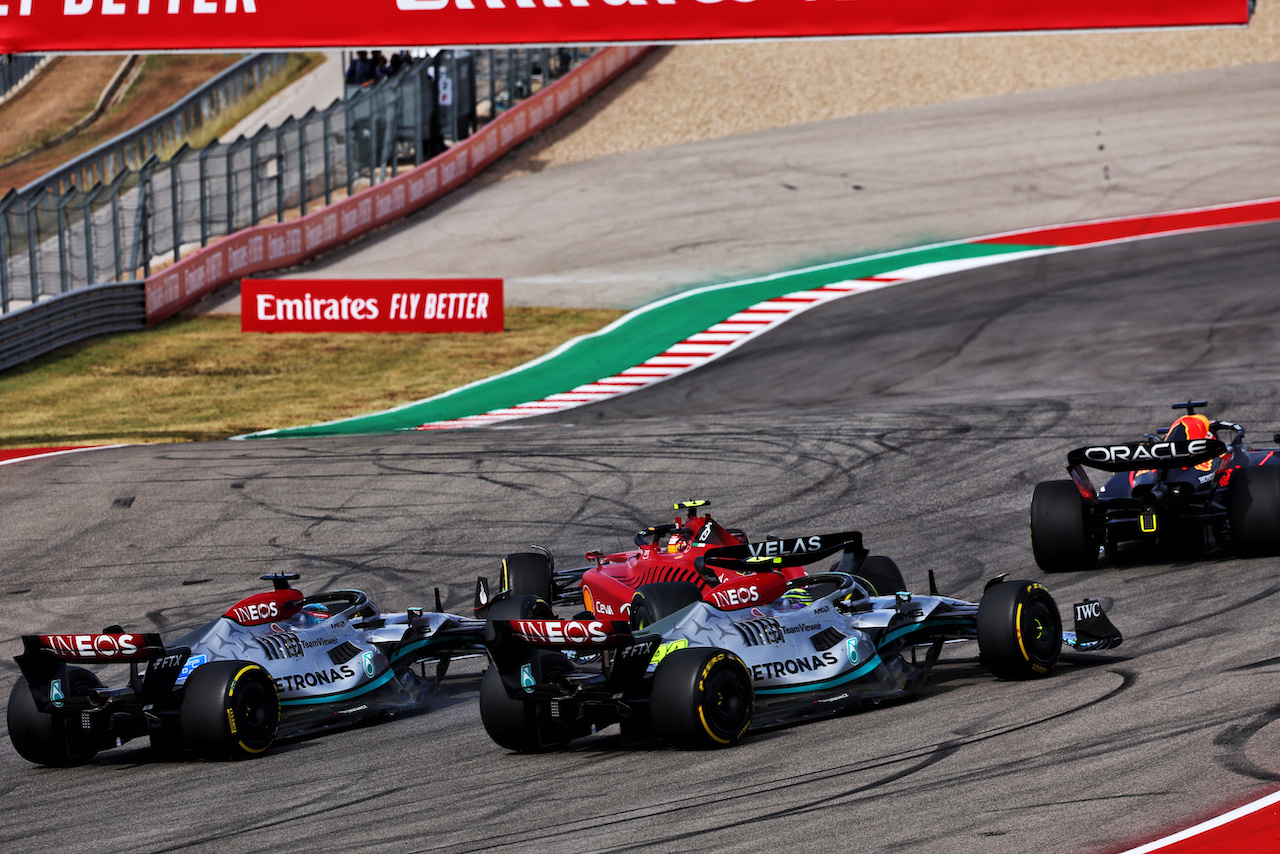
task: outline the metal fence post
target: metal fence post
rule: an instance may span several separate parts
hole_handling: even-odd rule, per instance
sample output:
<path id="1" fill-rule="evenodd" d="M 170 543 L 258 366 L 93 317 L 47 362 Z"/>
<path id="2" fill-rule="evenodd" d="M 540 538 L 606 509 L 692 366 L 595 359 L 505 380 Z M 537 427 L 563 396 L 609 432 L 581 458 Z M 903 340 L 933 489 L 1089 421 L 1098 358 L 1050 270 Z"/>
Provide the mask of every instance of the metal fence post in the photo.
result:
<path id="1" fill-rule="evenodd" d="M 45 191 L 42 187 L 39 192 L 35 193 L 28 201 L 24 211 L 24 215 L 27 233 L 29 274 L 29 291 L 31 302 L 35 304 L 39 299 L 39 267 L 37 247 L 37 240 L 38 224 L 34 216 L 39 200 Z"/>
<path id="2" fill-rule="evenodd" d="M 343 107 L 345 128 L 344 143 L 347 185 L 347 196 L 354 194 L 353 150 L 356 144 L 354 139 L 355 133 L 353 125 L 351 104 L 351 100 L 344 100 Z"/>
<path id="3" fill-rule="evenodd" d="M 324 111 L 322 119 L 322 125 L 323 133 L 322 144 L 324 164 L 324 191 L 325 205 L 332 204 L 332 174 L 333 170 L 331 142 L 331 126 L 332 106 Z"/>
<path id="4" fill-rule="evenodd" d="M 284 146 L 284 138 L 288 122 L 292 120 L 291 116 L 275 133 L 276 193 L 277 222 L 283 222 L 285 211 L 284 176 L 285 169 Z"/>
<path id="5" fill-rule="evenodd" d="M 113 280 L 120 280 L 123 272 L 123 249 L 121 240 L 119 187 L 127 173 L 120 172 L 108 187 L 107 191 L 110 195 L 109 202 L 111 209 L 112 230 L 114 257 L 114 273 Z"/>
<path id="6" fill-rule="evenodd" d="M 226 197 L 226 228 L 228 233 L 235 231 L 234 207 L 235 185 L 233 171 L 234 156 L 244 139 L 243 136 L 230 145 L 226 153 L 225 177 Z"/>
<path id="7" fill-rule="evenodd" d="M 307 171 L 306 167 L 307 159 L 306 136 L 306 128 L 312 122 L 306 121 L 298 121 L 298 149 L 299 153 L 298 160 L 300 215 L 304 217 L 307 213 L 307 204 L 309 192 Z M 314 107 L 309 112 L 307 118 L 316 111 Z"/>
<path id="8" fill-rule="evenodd" d="M 0 200 L 0 313 L 8 313 L 10 300 L 8 263 L 9 255 L 9 237 L 8 210 L 18 198 L 17 193 L 11 192 Z"/>
<path id="9" fill-rule="evenodd" d="M 94 284 L 97 277 L 94 256 L 94 231 L 92 211 L 92 203 L 103 190 L 103 185 L 99 182 L 84 196 L 83 209 L 85 235 L 86 277 L 87 283 Z"/>
<path id="10" fill-rule="evenodd" d="M 130 280 L 134 277 L 139 266 L 139 255 L 145 276 L 150 276 L 150 222 L 151 216 L 148 209 L 151 205 L 150 183 L 152 174 L 160 161 L 157 155 L 153 155 L 142 166 L 138 172 L 138 180 L 137 191 L 139 196 L 134 218 L 133 237 L 130 256 L 129 273 Z"/>
<path id="11" fill-rule="evenodd" d="M 66 208 L 74 196 L 75 192 L 74 187 L 72 192 L 63 194 L 56 200 L 56 212 L 58 228 L 59 267 L 60 283 L 60 290 L 64 293 L 70 290 L 70 277 L 67 238 L 67 227 Z"/>
<path id="12" fill-rule="evenodd" d="M 257 134 L 249 140 L 250 160 L 250 199 L 251 219 L 250 226 L 258 225 L 259 220 L 259 190 L 258 186 L 259 174 Z"/>
<path id="13" fill-rule="evenodd" d="M 168 160 L 171 206 L 170 210 L 173 247 L 173 260 L 175 264 L 180 258 L 180 248 L 182 241 L 182 219 L 180 207 L 180 199 L 178 174 L 178 165 L 182 159 L 190 150 L 188 145 L 184 144 L 169 162 Z"/>
<path id="14" fill-rule="evenodd" d="M 208 222 L 208 204 L 207 183 L 209 178 L 207 168 L 207 160 L 217 143 L 215 142 L 201 150 L 198 159 L 199 212 L 200 228 L 200 243 L 202 247 L 207 245 L 209 233 Z"/>

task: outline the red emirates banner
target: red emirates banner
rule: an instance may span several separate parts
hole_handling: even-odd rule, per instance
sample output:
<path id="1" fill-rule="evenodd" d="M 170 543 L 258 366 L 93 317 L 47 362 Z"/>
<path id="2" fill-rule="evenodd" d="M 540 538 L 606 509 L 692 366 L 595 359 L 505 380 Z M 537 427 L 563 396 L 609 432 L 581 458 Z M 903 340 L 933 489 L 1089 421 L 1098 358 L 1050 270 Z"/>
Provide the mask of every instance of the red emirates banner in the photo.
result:
<path id="1" fill-rule="evenodd" d="M 241 285 L 241 332 L 501 332 L 503 328 L 503 283 L 501 279 L 358 280 L 303 280 L 243 279 Z"/>
<path id="2" fill-rule="evenodd" d="M 1245 25 L 1249 19 L 1249 0 L 865 0 L 372 0 L 358 3 L 337 0 L 0 0 L 0 53 L 83 51 L 226 50 L 330 47 L 590 44 L 830 36 L 867 36 L 994 32 Z"/>

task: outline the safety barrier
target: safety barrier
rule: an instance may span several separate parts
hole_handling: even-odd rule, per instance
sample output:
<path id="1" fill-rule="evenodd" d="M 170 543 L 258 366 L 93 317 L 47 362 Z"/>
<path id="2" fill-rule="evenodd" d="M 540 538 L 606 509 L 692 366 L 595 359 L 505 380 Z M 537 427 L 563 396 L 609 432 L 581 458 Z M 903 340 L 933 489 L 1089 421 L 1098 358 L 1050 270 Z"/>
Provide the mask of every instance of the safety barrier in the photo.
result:
<path id="1" fill-rule="evenodd" d="M 63 346 L 97 335 L 146 328 L 145 284 L 140 280 L 97 285 L 55 297 L 18 310 L 4 317 L 0 327 L 0 370 L 4 370 Z"/>

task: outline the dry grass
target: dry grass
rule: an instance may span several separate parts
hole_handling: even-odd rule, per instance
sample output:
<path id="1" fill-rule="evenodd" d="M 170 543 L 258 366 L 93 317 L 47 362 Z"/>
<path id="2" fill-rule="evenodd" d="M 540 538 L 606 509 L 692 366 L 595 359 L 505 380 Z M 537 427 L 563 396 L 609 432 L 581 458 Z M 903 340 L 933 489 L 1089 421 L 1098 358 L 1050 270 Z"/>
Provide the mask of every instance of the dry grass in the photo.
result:
<path id="1" fill-rule="evenodd" d="M 130 129 L 174 104 L 190 92 L 241 58 L 238 54 L 156 55 L 146 57 L 136 79 L 122 99 L 97 121 L 67 141 L 0 170 L 0 197 L 11 188 L 21 187 L 60 166 L 74 157 Z M 24 132 L 16 134 L 6 149 L 0 149 L 0 160 L 30 148 L 41 140 L 55 136 L 91 110 L 105 81 L 96 78 L 90 92 L 68 86 L 62 78 L 33 81 L 29 100 L 26 92 L 0 109 L 0 120 L 5 126 L 21 126 Z M 225 132 L 258 106 L 314 65 L 320 54 L 293 54 L 285 72 L 273 76 L 240 107 L 216 119 L 213 128 L 218 132 Z M 52 71 L 66 72 L 69 63 L 85 63 L 102 57 L 62 57 Z M 68 67 L 87 75 L 102 68 L 73 64 Z M 110 71 L 119 64 L 120 57 L 112 57 Z M 207 134 L 199 138 L 206 142 L 213 137 Z"/>
<path id="2" fill-rule="evenodd" d="M 507 307 L 503 334 L 241 334 L 238 317 L 203 317 L 177 320 L 148 331 L 111 336 L 68 347 L 0 376 L 0 448 L 86 443 L 191 441 L 216 439 L 262 429 L 309 423 L 369 412 L 420 399 L 513 367 L 545 353 L 567 339 L 599 329 L 622 314 L 618 311 Z"/>

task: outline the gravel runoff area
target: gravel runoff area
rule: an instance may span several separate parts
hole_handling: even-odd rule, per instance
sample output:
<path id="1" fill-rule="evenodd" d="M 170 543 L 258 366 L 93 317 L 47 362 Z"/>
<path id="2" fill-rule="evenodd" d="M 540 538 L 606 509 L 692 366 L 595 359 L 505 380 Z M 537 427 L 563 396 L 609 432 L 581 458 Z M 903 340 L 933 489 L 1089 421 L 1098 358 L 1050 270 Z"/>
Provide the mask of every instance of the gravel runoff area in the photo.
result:
<path id="1" fill-rule="evenodd" d="M 485 182 L 610 155 L 901 108 L 1133 77 L 1280 61 L 1280 12 L 1263 0 L 1247 28 L 1152 31 L 701 44 L 660 48 L 583 107 L 491 168 Z"/>

